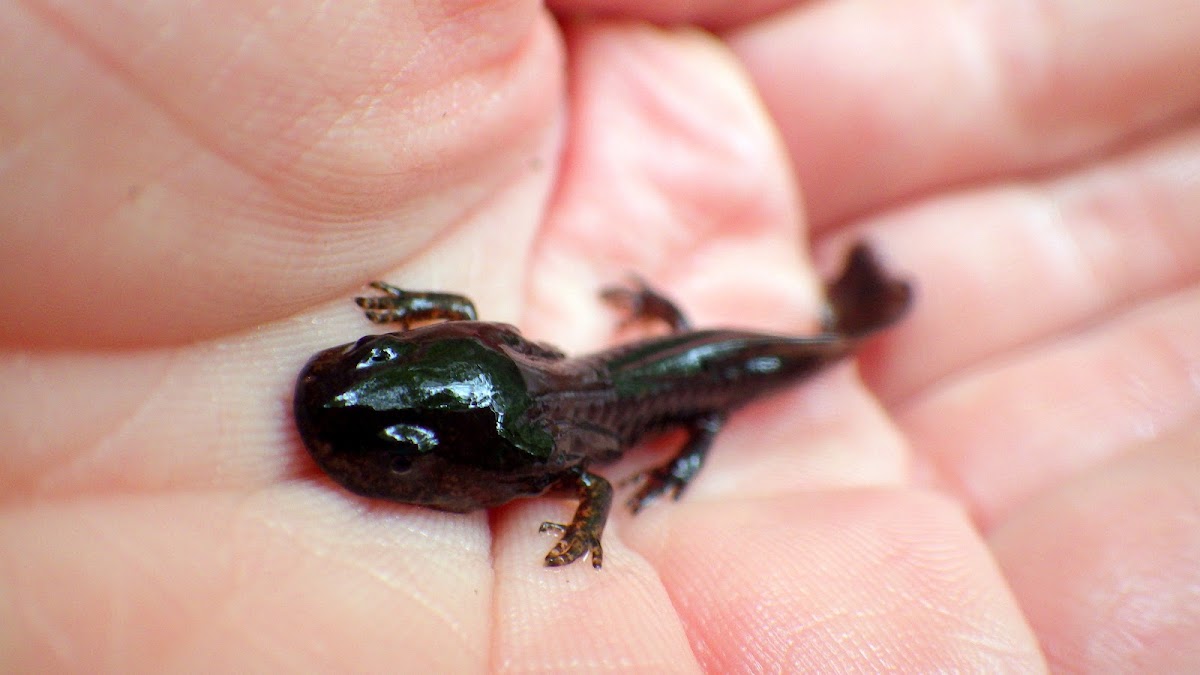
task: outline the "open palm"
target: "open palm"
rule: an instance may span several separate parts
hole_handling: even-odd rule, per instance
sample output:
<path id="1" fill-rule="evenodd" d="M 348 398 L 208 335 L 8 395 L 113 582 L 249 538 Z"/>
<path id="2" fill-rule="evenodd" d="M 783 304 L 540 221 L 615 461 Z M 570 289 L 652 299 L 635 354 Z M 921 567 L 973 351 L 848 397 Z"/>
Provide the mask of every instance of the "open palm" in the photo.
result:
<path id="1" fill-rule="evenodd" d="M 1190 1 L 1009 3 L 749 2 L 728 10 L 687 3 L 596 2 L 555 5 L 702 23 L 719 35 L 615 20 L 556 20 L 535 2 L 291 3 L 11 3 L 1 9 L 0 130 L 0 443 L 0 660 L 13 671 L 543 670 L 748 671 L 957 667 L 973 670 L 1183 670 L 1200 665 L 1200 77 L 1200 6 Z M 634 519 L 618 508 L 605 534 L 605 567 L 540 565 L 552 542 L 536 525 L 569 516 L 573 502 L 541 498 L 464 516 L 359 499 L 320 475 L 302 448 L 290 415 L 292 384 L 309 354 L 373 330 L 349 301 L 371 279 L 469 294 L 487 319 L 519 323 L 530 336 L 581 352 L 619 339 L 595 290 L 636 271 L 678 300 L 698 326 L 721 324 L 802 333 L 814 327 L 821 278 L 855 239 L 871 239 L 888 267 L 917 286 L 915 313 L 849 364 L 735 414 L 682 500 L 655 504 Z M 650 446 L 605 472 L 619 480 L 663 450 Z"/>

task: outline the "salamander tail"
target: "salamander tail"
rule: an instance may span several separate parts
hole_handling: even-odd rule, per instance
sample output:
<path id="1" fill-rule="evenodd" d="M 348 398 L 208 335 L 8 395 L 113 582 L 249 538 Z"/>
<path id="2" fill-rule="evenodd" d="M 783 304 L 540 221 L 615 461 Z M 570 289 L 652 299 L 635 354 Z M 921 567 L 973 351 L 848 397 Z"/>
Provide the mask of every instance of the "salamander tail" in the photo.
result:
<path id="1" fill-rule="evenodd" d="M 913 291 L 909 282 L 888 275 L 869 246 L 860 242 L 850 250 L 842 273 L 826 287 L 827 303 L 824 320 L 826 330 L 857 338 L 885 328 L 905 315 L 912 303 Z"/>

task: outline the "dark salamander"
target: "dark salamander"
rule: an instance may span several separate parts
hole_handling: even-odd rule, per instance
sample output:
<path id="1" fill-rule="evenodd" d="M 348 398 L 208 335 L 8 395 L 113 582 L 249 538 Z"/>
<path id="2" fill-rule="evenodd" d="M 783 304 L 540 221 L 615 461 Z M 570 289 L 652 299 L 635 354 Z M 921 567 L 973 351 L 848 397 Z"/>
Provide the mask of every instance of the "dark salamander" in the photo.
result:
<path id="1" fill-rule="evenodd" d="M 294 408 L 300 434 L 316 463 L 334 480 L 356 494 L 458 512 L 494 507 L 518 498 L 558 491 L 573 491 L 581 500 L 570 524 L 543 523 L 542 530 L 562 534 L 545 559 L 548 566 L 565 565 L 590 552 L 594 568 L 602 565 L 601 538 L 612 500 L 613 487 L 590 467 L 612 462 L 647 434 L 675 426 L 687 429 L 690 438 L 672 460 L 641 475 L 643 482 L 628 503 L 635 512 L 665 492 L 676 498 L 697 473 L 713 440 L 731 411 L 762 394 L 804 379 L 853 353 L 863 339 L 903 317 L 913 297 L 908 283 L 887 276 L 865 244 L 853 248 L 839 277 L 828 286 L 824 330 L 815 336 L 793 337 L 738 330 L 692 330 L 676 306 L 645 286 L 605 291 L 605 299 L 625 307 L 631 317 L 664 320 L 673 332 L 579 357 L 568 357 L 553 347 L 527 340 L 512 325 L 477 321 L 474 305 L 465 297 L 444 293 L 408 292 L 380 282 L 371 285 L 385 295 L 356 299 L 370 321 L 401 323 L 406 330 L 368 337 L 317 353 L 302 370 L 296 386 Z M 411 328 L 411 322 L 443 321 Z"/>

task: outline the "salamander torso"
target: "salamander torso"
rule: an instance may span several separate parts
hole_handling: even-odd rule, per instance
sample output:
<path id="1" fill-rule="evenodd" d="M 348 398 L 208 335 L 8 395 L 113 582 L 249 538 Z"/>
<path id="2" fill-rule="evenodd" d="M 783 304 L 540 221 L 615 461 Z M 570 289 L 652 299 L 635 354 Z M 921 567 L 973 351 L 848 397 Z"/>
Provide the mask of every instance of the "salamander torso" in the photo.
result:
<path id="1" fill-rule="evenodd" d="M 676 497 L 696 474 L 728 413 L 757 396 L 798 381 L 852 354 L 862 339 L 903 317 L 912 299 L 908 284 L 886 276 L 865 245 L 852 250 L 843 273 L 829 286 L 826 330 L 814 336 L 794 337 L 735 330 L 691 330 L 679 309 L 648 287 L 609 289 L 606 298 L 625 307 L 633 317 L 666 320 L 673 333 L 571 358 L 552 347 L 525 339 L 513 325 L 477 321 L 474 306 L 460 295 L 405 291 L 377 281 L 373 286 L 386 295 L 356 299 L 372 322 L 399 322 L 408 330 L 365 337 L 315 354 L 298 377 L 294 406 L 301 437 L 317 464 L 339 484 L 361 495 L 463 513 L 554 490 L 572 490 L 581 498 L 570 524 L 543 523 L 542 528 L 563 534 L 546 558 L 547 565 L 565 565 L 590 552 L 594 567 L 602 566 L 601 537 L 612 499 L 612 486 L 589 467 L 614 461 L 646 434 L 674 427 L 687 428 L 690 438 L 670 461 L 647 472 L 629 504 L 635 512 L 664 492 Z M 445 320 L 409 329 L 410 321 Z"/>

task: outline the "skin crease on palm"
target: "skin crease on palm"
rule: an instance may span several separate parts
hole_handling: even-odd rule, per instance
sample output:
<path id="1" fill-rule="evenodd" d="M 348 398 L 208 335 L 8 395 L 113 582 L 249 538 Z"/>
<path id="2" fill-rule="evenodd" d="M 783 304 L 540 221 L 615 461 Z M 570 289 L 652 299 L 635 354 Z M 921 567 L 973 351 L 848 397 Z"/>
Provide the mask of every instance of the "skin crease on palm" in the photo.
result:
<path id="1" fill-rule="evenodd" d="M 829 670 L 1179 672 L 1200 669 L 1200 77 L 1200 5 L 1190 0 L 698 2 L 477 2 L 24 2 L 0 6 L 0 287 L 0 496 L 0 669 L 11 672 L 88 671 L 734 672 Z M 487 319 L 517 322 L 532 336 L 578 352 L 619 339 L 595 290 L 636 270 L 681 303 L 698 326 L 721 324 L 800 332 L 814 328 L 820 278 L 860 236 L 919 288 L 915 312 L 856 361 L 735 414 L 684 499 L 609 521 L 603 569 L 541 566 L 551 541 L 536 524 L 569 516 L 571 500 L 533 499 L 466 516 L 358 499 L 319 474 L 303 450 L 289 414 L 293 378 L 311 353 L 374 330 L 348 301 L 371 279 L 469 294 Z M 619 479 L 655 456 L 651 446 L 604 472 Z M 716 29 L 652 28 L 635 18 Z M 554 20 L 575 10 L 595 18 Z"/>

